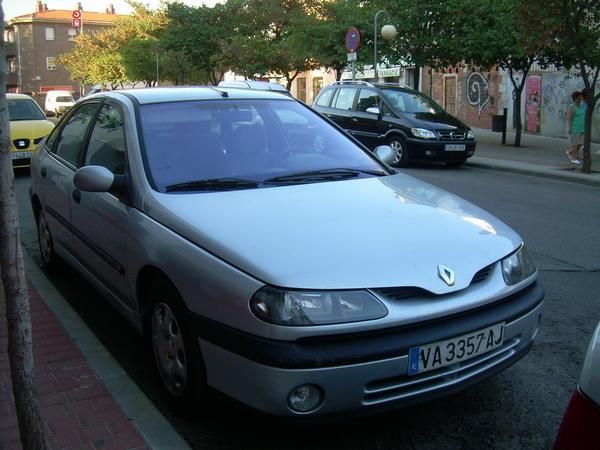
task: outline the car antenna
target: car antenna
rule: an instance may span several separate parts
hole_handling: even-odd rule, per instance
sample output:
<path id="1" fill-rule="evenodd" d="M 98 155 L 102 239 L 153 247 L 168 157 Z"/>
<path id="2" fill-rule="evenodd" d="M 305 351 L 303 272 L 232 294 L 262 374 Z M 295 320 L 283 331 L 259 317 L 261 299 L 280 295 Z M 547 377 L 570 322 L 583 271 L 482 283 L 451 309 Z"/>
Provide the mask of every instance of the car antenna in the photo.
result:
<path id="1" fill-rule="evenodd" d="M 229 97 L 227 92 L 226 91 L 222 91 L 213 86 L 207 86 L 211 89 L 214 90 L 220 94 L 223 98 L 227 98 Z"/>

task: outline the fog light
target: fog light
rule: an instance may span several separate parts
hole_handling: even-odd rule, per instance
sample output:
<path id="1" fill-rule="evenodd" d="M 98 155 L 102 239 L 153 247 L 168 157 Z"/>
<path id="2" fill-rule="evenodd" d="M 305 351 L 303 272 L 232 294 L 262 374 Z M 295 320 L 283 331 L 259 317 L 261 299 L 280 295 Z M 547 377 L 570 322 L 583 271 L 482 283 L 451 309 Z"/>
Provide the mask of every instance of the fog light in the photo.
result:
<path id="1" fill-rule="evenodd" d="M 320 387 L 310 384 L 299 386 L 291 391 L 288 396 L 288 403 L 290 408 L 295 412 L 304 413 L 310 412 L 318 407 L 321 403 L 323 397 L 323 393 Z"/>
<path id="2" fill-rule="evenodd" d="M 426 156 L 430 157 L 434 155 L 434 152 L 430 150 L 428 150 L 425 152 Z"/>

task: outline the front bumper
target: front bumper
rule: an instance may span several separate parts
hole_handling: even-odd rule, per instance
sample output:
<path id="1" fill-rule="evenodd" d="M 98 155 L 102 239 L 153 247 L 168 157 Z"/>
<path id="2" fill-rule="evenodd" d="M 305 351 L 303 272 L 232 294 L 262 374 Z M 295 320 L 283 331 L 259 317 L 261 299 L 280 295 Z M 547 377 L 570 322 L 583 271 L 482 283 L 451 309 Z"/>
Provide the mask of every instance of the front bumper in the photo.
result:
<path id="1" fill-rule="evenodd" d="M 414 160 L 425 160 L 449 162 L 458 161 L 463 161 L 470 157 L 474 154 L 476 147 L 476 141 L 472 140 L 456 141 L 450 141 L 428 140 L 409 138 L 407 141 L 409 155 L 409 159 Z M 446 150 L 447 146 L 461 145 L 465 145 L 465 150 L 459 151 L 454 150 L 452 151 Z"/>
<path id="2" fill-rule="evenodd" d="M 248 335 L 207 322 L 196 325 L 205 332 L 198 339 L 205 362 L 208 384 L 220 391 L 259 410 L 275 415 L 288 416 L 301 415 L 289 409 L 287 399 L 290 391 L 303 384 L 316 384 L 324 393 L 324 401 L 309 415 L 316 416 L 344 413 L 366 412 L 380 408 L 404 406 L 457 391 L 482 380 L 508 367 L 527 353 L 537 332 L 543 307 L 543 289 L 537 283 L 510 297 L 483 308 L 442 320 L 351 336 L 327 337 L 316 337 L 306 341 L 287 342 L 270 340 Z M 411 347 L 441 340 L 477 330 L 504 320 L 504 345 L 490 352 L 454 365 L 408 377 L 408 351 Z"/>

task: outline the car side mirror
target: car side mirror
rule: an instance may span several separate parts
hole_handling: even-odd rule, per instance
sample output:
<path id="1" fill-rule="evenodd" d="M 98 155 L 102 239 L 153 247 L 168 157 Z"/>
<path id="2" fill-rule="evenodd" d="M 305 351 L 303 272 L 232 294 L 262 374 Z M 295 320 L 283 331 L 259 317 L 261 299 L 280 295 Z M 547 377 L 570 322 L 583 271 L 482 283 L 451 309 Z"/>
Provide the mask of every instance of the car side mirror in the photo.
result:
<path id="1" fill-rule="evenodd" d="M 57 116 L 55 115 L 57 114 L 53 111 L 46 111 L 45 115 L 49 118 Z"/>
<path id="2" fill-rule="evenodd" d="M 382 145 L 375 148 L 374 151 L 375 155 L 383 162 L 388 165 L 390 165 L 394 162 L 395 158 L 395 152 L 390 146 L 386 145 Z"/>
<path id="3" fill-rule="evenodd" d="M 83 191 L 92 192 L 108 192 L 111 188 L 115 180 L 114 174 L 106 168 L 102 166 L 92 166 L 83 167 L 77 170 L 74 176 L 74 183 L 77 188 Z"/>
<path id="4" fill-rule="evenodd" d="M 379 116 L 380 114 L 380 108 L 378 107 L 368 107 L 366 110 L 367 113 Z"/>

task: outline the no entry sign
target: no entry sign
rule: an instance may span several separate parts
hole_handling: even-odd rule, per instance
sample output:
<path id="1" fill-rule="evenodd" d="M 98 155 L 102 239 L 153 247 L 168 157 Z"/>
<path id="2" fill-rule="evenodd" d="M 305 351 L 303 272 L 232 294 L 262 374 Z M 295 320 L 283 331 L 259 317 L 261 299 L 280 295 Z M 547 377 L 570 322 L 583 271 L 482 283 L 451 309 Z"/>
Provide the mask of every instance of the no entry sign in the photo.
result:
<path id="1" fill-rule="evenodd" d="M 351 27 L 347 30 L 345 42 L 347 51 L 352 53 L 356 52 L 360 44 L 360 33 L 355 27 Z"/>

